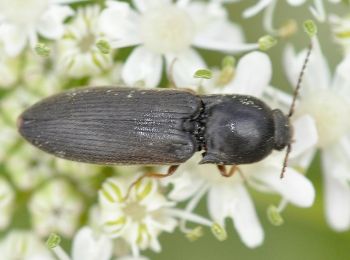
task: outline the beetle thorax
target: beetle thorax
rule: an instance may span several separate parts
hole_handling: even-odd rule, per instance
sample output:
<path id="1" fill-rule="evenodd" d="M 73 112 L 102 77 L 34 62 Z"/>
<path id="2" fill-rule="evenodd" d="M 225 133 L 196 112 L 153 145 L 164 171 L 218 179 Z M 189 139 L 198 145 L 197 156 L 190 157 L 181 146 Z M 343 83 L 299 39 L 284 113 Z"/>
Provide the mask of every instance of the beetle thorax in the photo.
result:
<path id="1" fill-rule="evenodd" d="M 274 124 L 272 112 L 264 103 L 252 97 L 236 95 L 226 96 L 220 98 L 215 97 L 206 101 L 206 109 L 207 115 L 205 133 L 204 137 L 206 142 L 206 151 L 203 159 L 201 163 L 209 163 L 230 165 L 235 164 L 245 164 L 259 161 L 269 155 L 274 148 Z"/>
<path id="2" fill-rule="evenodd" d="M 177 53 L 188 49 L 192 41 L 194 33 L 194 25 L 191 18 L 186 11 L 175 6 L 169 5 L 158 5 L 153 8 L 146 11 L 141 20 L 142 27 L 141 28 L 141 32 L 145 46 L 155 52 L 164 54 L 165 53 Z"/>

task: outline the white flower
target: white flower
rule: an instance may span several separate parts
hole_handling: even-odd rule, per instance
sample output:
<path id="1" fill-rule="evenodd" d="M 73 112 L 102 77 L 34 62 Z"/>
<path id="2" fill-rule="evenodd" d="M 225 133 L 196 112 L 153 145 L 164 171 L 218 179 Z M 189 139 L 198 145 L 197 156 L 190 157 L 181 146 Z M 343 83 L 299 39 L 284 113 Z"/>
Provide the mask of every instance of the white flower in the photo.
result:
<path id="1" fill-rule="evenodd" d="M 157 185 L 154 180 L 149 180 L 142 182 L 142 185 L 137 185 L 133 191 L 125 201 L 124 197 L 131 182 L 121 178 L 115 179 L 108 179 L 103 185 L 102 189 L 99 193 L 99 203 L 101 208 L 102 220 L 104 224 L 104 229 L 110 237 L 123 237 L 131 246 L 134 251 L 138 247 L 143 250 L 149 247 L 155 251 L 160 251 L 160 245 L 157 238 L 161 231 L 173 232 L 178 222 L 166 213 L 166 209 L 174 206 L 174 203 L 166 200 L 161 194 L 156 191 Z"/>
<path id="2" fill-rule="evenodd" d="M 82 200 L 80 196 L 73 186 L 62 180 L 53 180 L 35 192 L 29 203 L 29 209 L 32 217 L 32 221 L 34 228 L 41 236 L 45 236 L 53 232 L 55 232 L 63 236 L 68 237 L 72 236 L 76 230 L 83 208 Z"/>
<path id="3" fill-rule="evenodd" d="M 35 234 L 29 231 L 12 230 L 8 234 L 1 242 L 0 247 L 0 251 L 1 259 L 12 260 L 54 260 L 55 258 L 51 255 L 49 251 L 45 246 Z"/>
<path id="4" fill-rule="evenodd" d="M 111 67 L 112 61 L 112 53 L 104 54 L 97 46 L 98 41 L 103 39 L 98 24 L 98 20 L 100 13 L 100 7 L 96 5 L 92 5 L 78 9 L 74 18 L 67 28 L 63 38 L 59 41 L 58 48 L 58 66 L 62 74 L 67 74 L 76 78 L 80 77 L 97 75 Z"/>
<path id="5" fill-rule="evenodd" d="M 21 190 L 29 190 L 33 188 L 42 181 L 51 176 L 52 172 L 48 164 L 50 157 L 42 152 L 27 144 L 21 144 L 22 140 L 18 134 L 16 128 L 16 122 L 19 115 L 23 112 L 24 108 L 28 107 L 38 100 L 38 97 L 31 92 L 19 87 L 9 93 L 1 100 L 0 107 L 1 118 L 0 123 L 1 128 L 0 135 L 0 142 L 1 148 L 0 155 L 0 159 L 14 184 Z"/>
<path id="6" fill-rule="evenodd" d="M 137 178 L 111 178 L 106 181 L 99 192 L 99 204 L 101 208 L 101 217 L 104 231 L 112 238 L 123 238 L 131 247 L 133 257 L 139 257 L 139 249 L 143 250 L 149 248 L 155 251 L 159 252 L 161 248 L 158 238 L 161 232 L 173 232 L 178 223 L 176 218 L 183 218 L 198 223 L 202 225 L 213 226 L 214 223 L 199 216 L 184 212 L 174 208 L 175 203 L 166 199 L 160 192 L 157 181 L 151 178 L 147 178 L 136 184 L 131 190 L 128 197 L 126 198 L 128 187 Z"/>
<path id="7" fill-rule="evenodd" d="M 28 41 L 33 49 L 38 40 L 38 34 L 49 39 L 59 39 L 63 34 L 64 30 L 63 21 L 69 16 L 73 14 L 73 10 L 69 7 L 60 5 L 61 2 L 69 3 L 75 1 L 52 0 L 15 0 L 11 1 L 0 1 L 0 40 L 3 41 L 6 53 L 11 56 L 16 56 L 23 50 Z"/>
<path id="8" fill-rule="evenodd" d="M 72 253 L 70 258 L 63 249 L 58 245 L 52 249 L 56 256 L 60 260 L 108 260 L 112 259 L 113 248 L 113 244 L 112 240 L 105 235 L 101 233 L 97 233 L 93 231 L 90 227 L 85 226 L 78 230 L 78 231 L 74 237 L 72 244 Z M 114 258 L 113 259 L 120 260 L 147 260 L 148 258 L 141 256 L 136 256 L 125 256 Z"/>
<path id="9" fill-rule="evenodd" d="M 59 74 L 56 69 L 53 65 L 57 57 L 44 58 L 31 51 L 26 51 L 21 58 L 16 60 L 25 60 L 24 65 L 21 69 L 20 77 L 18 77 L 18 81 L 24 84 L 19 86 L 20 91 L 26 90 L 36 97 L 36 100 L 41 99 L 50 95 L 56 94 L 57 92 L 61 91 L 65 83 L 63 79 Z M 32 103 L 27 105 L 32 105 Z"/>
<path id="10" fill-rule="evenodd" d="M 247 8 L 243 13 L 243 17 L 248 18 L 256 15 L 265 9 L 264 17 L 263 22 L 265 29 L 270 33 L 279 33 L 273 26 L 273 18 L 275 10 L 276 4 L 282 1 L 272 0 L 259 0 L 256 4 L 251 7 Z M 309 6 L 309 9 L 313 16 L 321 22 L 324 22 L 326 18 L 326 13 L 324 5 L 324 0 L 314 0 L 314 4 Z M 286 0 L 287 3 L 292 6 L 299 6 L 305 3 L 307 0 Z M 341 0 L 329 0 L 329 2 L 336 4 L 336 3 L 340 3 Z"/>
<path id="11" fill-rule="evenodd" d="M 301 86 L 300 100 L 296 112 L 296 116 L 309 115 L 314 119 L 317 129 L 319 140 L 308 152 L 304 157 L 309 158 L 309 164 L 317 148 L 321 149 L 321 157 L 324 175 L 325 195 L 325 207 L 327 220 L 331 227 L 339 232 L 350 229 L 350 165 L 349 161 L 350 155 L 350 122 L 348 119 L 350 104 L 350 57 L 346 56 L 342 62 L 337 66 L 334 77 L 332 77 L 326 61 L 322 53 L 317 41 L 314 41 L 314 49 L 311 55 L 309 64 L 306 69 L 302 87 Z M 298 54 L 290 46 L 286 48 L 284 59 L 286 73 L 293 85 L 295 85 L 295 80 L 305 56 L 305 50 Z"/>
<path id="12" fill-rule="evenodd" d="M 213 220 L 224 226 L 226 217 L 232 219 L 234 225 L 243 243 L 247 246 L 253 248 L 262 244 L 264 237 L 264 233 L 255 211 L 254 205 L 246 187 L 247 184 L 260 191 L 277 194 L 281 195 L 284 200 L 301 207 L 308 207 L 312 205 L 315 196 L 315 192 L 311 182 L 302 175 L 288 166 L 283 180 L 280 179 L 283 157 L 279 155 L 270 155 L 270 157 L 259 163 L 239 166 L 243 174 L 236 172 L 234 176 L 227 178 L 221 176 L 216 166 L 208 165 L 198 165 L 200 158 L 196 156 L 180 167 L 174 176 L 164 181 L 175 186 L 168 197 L 177 201 L 190 200 L 187 205 L 187 210 L 192 211 L 203 196 L 207 193 L 207 208 Z"/>
<path id="13" fill-rule="evenodd" d="M 127 85 L 134 85 L 141 82 L 145 87 L 155 87 L 161 79 L 163 63 L 162 58 L 164 55 L 168 71 L 173 63 L 172 73 L 177 86 L 190 86 L 194 83 L 193 75 L 196 70 L 206 66 L 205 62 L 197 52 L 191 46 L 207 49 L 228 52 L 233 52 L 258 48 L 258 44 L 244 44 L 243 36 L 239 27 L 228 20 L 226 10 L 218 3 L 211 3 L 184 1 L 173 2 L 168 0 L 150 1 L 134 0 L 133 4 L 138 11 L 132 10 L 127 3 L 118 1 L 107 1 L 107 8 L 101 14 L 100 23 L 102 30 L 111 41 L 111 45 L 116 48 L 138 45 L 128 58 L 122 72 L 122 77 Z"/>
<path id="14" fill-rule="evenodd" d="M 4 229 L 8 226 L 10 222 L 15 201 L 15 195 L 13 190 L 7 181 L 2 177 L 0 179 L 0 229 Z"/>
<path id="15" fill-rule="evenodd" d="M 0 147 L 1 145 L 0 154 L 0 163 L 5 163 L 8 156 L 8 151 L 15 145 L 18 140 L 18 136 L 12 125 L 4 118 L 1 111 L 0 118 L 0 130 L 1 128 L 0 135 Z"/>
<path id="16" fill-rule="evenodd" d="M 45 180 L 49 179 L 53 174 L 53 172 L 49 165 L 51 157 L 34 147 L 30 145 L 26 144 L 22 144 L 10 154 L 6 156 L 5 167 L 10 177 L 18 189 L 23 190 L 30 190 L 34 188 Z"/>
<path id="17" fill-rule="evenodd" d="M 240 59 L 236 68 L 234 65 L 226 68 L 222 68 L 220 71 L 215 69 L 213 78 L 209 80 L 205 80 L 203 83 L 204 92 L 210 94 L 238 94 L 253 95 L 261 98 L 264 88 L 269 84 L 272 74 L 272 66 L 269 57 L 264 53 L 256 51 L 245 55 Z M 249 76 L 254 72 L 254 77 Z"/>

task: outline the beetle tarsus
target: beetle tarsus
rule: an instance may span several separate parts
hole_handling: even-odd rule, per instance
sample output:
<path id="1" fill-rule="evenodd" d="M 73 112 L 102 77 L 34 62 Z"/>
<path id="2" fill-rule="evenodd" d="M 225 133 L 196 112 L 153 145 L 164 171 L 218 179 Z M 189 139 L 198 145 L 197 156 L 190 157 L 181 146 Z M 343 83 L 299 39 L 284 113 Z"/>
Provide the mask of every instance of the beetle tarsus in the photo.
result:
<path id="1" fill-rule="evenodd" d="M 220 174 L 224 177 L 232 177 L 235 173 L 236 171 L 240 171 L 237 165 L 232 165 L 229 171 L 228 172 L 226 166 L 222 165 L 217 165 L 217 167 L 219 170 Z"/>

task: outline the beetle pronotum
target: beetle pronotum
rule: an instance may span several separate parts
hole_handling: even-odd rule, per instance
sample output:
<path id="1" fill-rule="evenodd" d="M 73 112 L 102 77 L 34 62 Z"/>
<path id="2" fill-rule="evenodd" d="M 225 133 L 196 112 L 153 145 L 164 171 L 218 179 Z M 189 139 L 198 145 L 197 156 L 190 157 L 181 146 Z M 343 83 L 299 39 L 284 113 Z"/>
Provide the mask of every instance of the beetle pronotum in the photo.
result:
<path id="1" fill-rule="evenodd" d="M 275 150 L 281 150 L 288 147 L 281 175 L 283 176 L 291 146 L 292 136 L 292 127 L 289 120 L 292 115 L 304 71 L 312 48 L 311 43 L 302 69 L 289 113 L 286 117 L 279 108 L 272 110 L 262 101 L 251 96 L 239 95 L 197 95 L 187 90 L 175 89 L 154 89 L 150 90 L 118 87 L 104 87 L 79 89 L 61 93 L 45 99 L 29 108 L 19 117 L 18 124 L 19 131 L 26 140 L 44 151 L 69 160 L 100 164 L 120 164 L 171 165 L 167 174 L 146 174 L 146 176 L 165 177 L 174 173 L 179 164 L 184 163 L 197 151 L 203 151 L 203 158 L 199 164 L 216 164 L 222 176 L 232 176 L 236 165 L 258 162 Z M 233 166 L 230 171 L 226 171 L 225 165 Z"/>

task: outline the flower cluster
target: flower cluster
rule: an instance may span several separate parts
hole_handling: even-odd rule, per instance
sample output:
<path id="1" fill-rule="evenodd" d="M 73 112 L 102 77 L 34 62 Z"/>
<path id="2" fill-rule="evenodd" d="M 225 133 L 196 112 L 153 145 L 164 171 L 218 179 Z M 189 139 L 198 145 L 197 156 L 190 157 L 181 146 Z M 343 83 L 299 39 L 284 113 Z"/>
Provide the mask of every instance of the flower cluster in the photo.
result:
<path id="1" fill-rule="evenodd" d="M 282 59 L 284 72 L 293 87 L 297 85 L 300 73 L 304 74 L 291 121 L 293 129 L 292 149 L 283 180 L 280 176 L 286 152 L 274 152 L 261 162 L 238 166 L 230 178 L 222 177 L 216 165 L 198 165 L 202 155 L 200 151 L 179 167 L 173 176 L 162 179 L 139 177 L 150 172 L 166 173 L 164 166 L 94 166 L 55 158 L 29 145 L 16 132 L 17 117 L 26 108 L 43 98 L 72 88 L 104 85 L 149 88 L 174 87 L 194 90 L 201 94 L 235 94 L 255 96 L 273 108 L 278 108 L 287 114 L 294 97 L 274 86 L 274 69 L 281 61 L 271 59 L 266 51 L 276 44 L 276 38 L 285 40 L 297 31 L 297 17 L 276 28 L 273 22 L 279 0 L 260 0 L 253 6 L 246 5 L 241 15 L 246 20 L 264 11 L 262 24 L 265 32 L 248 41 L 244 34 L 251 29 L 242 26 L 230 16 L 230 8 L 240 4 L 238 0 L 135 0 L 131 1 L 113 0 L 99 1 L 55 0 L 0 1 L 0 234 L 0 255 L 6 259 L 86 259 L 90 260 L 127 259 L 148 259 L 143 256 L 145 250 L 161 251 L 161 233 L 174 233 L 178 228 L 191 241 L 199 239 L 207 228 L 217 240 L 226 240 L 227 219 L 231 220 L 242 243 L 249 248 L 261 246 L 264 240 L 264 230 L 255 208 L 254 194 L 269 193 L 280 199 L 277 205 L 271 203 L 267 210 L 267 217 L 274 226 L 283 224 L 282 212 L 289 205 L 304 208 L 312 206 L 315 199 L 315 188 L 307 176 L 307 171 L 319 150 L 322 170 L 317 177 L 323 178 L 325 214 L 330 227 L 336 231 L 350 230 L 350 122 L 346 116 L 350 107 L 350 17 L 330 13 L 326 7 L 341 4 L 339 0 L 315 1 L 309 7 L 304 0 L 287 0 L 290 9 L 306 7 L 322 26 L 327 23 L 331 25 L 333 41 L 344 50 L 333 72 L 322 49 L 322 41 L 312 34 L 311 41 L 313 47 L 306 69 L 301 73 L 307 50 L 296 51 L 290 42 L 284 45 Z M 60 239 L 70 242 L 71 256 L 60 245 Z M 197 207 L 205 199 L 206 213 L 198 214 Z"/>

